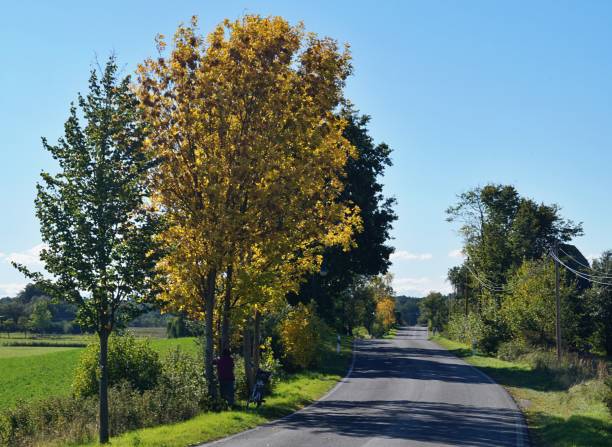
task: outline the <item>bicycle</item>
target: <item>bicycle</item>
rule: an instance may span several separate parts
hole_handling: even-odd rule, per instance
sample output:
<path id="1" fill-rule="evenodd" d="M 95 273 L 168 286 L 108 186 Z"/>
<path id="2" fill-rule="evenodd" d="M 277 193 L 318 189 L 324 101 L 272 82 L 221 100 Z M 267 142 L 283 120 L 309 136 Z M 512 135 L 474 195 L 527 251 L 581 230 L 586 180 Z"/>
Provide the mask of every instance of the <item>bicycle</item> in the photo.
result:
<path id="1" fill-rule="evenodd" d="M 265 401 L 264 396 L 265 388 L 269 381 L 270 377 L 272 373 L 268 371 L 261 370 L 258 370 L 256 375 L 255 382 L 252 392 L 246 404 L 246 408 L 248 409 L 251 403 L 255 404 L 256 408 L 259 408 Z"/>

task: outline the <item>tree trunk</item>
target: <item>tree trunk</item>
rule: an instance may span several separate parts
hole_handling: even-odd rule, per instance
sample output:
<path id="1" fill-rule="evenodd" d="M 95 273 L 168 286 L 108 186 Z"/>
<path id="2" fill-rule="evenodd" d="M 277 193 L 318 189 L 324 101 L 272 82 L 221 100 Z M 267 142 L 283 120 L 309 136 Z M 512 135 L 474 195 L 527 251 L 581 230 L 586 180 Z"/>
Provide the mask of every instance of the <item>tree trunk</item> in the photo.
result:
<path id="1" fill-rule="evenodd" d="M 254 383 L 254 378 L 252 364 L 252 347 L 250 327 L 250 318 L 245 325 L 243 336 L 243 352 L 245 375 L 246 377 L 249 395 L 252 391 Z"/>
<path id="2" fill-rule="evenodd" d="M 230 344 L 230 315 L 231 297 L 233 274 L 233 269 L 231 265 L 227 267 L 226 284 L 223 306 L 222 315 L 221 340 L 221 349 L 223 350 L 229 348 Z"/>
<path id="3" fill-rule="evenodd" d="M 214 323 L 215 294 L 216 276 L 216 270 L 211 270 L 207 276 L 206 286 L 205 309 L 205 372 L 209 395 L 213 399 L 217 399 L 217 390 L 213 365 L 214 355 L 214 331 L 213 327 Z"/>
<path id="4" fill-rule="evenodd" d="M 103 329 L 99 332 L 100 346 L 99 364 L 100 370 L 99 395 L 99 442 L 102 444 L 108 443 L 109 439 L 109 419 L 108 396 L 108 344 L 109 332 L 105 329 Z"/>
<path id="5" fill-rule="evenodd" d="M 260 364 L 260 360 L 261 330 L 261 314 L 257 309 L 255 312 L 254 325 L 253 350 L 253 382 L 259 369 Z"/>

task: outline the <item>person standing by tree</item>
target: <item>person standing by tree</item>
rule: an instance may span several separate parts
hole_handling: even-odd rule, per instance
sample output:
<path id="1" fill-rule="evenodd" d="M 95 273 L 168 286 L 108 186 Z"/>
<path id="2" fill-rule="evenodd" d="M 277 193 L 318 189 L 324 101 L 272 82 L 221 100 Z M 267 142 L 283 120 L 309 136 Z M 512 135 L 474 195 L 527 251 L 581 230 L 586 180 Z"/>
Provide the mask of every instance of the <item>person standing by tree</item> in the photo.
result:
<path id="1" fill-rule="evenodd" d="M 220 393 L 222 398 L 225 399 L 230 407 L 234 405 L 234 388 L 235 382 L 234 369 L 234 365 L 229 348 L 225 348 L 219 358 L 215 360 L 220 387 Z"/>

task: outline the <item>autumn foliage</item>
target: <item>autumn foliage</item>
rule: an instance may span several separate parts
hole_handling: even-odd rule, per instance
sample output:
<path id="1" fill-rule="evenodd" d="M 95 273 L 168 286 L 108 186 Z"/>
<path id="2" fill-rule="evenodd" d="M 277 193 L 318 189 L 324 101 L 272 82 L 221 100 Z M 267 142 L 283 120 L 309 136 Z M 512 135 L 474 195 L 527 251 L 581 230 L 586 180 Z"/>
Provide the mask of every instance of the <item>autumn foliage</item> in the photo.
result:
<path id="1" fill-rule="evenodd" d="M 385 296 L 378 301 L 376 305 L 376 316 L 377 320 L 382 327 L 385 332 L 389 330 L 396 322 L 395 313 L 395 300 L 390 296 Z"/>
<path id="2" fill-rule="evenodd" d="M 248 322 L 272 307 L 289 292 L 296 290 L 304 274 L 319 270 L 324 247 L 336 245 L 349 249 L 353 233 L 362 227 L 357 206 L 338 200 L 343 188 L 342 178 L 348 158 L 355 155 L 355 148 L 342 136 L 346 123 L 334 112 L 343 99 L 343 83 L 351 71 L 349 51 L 341 51 L 334 40 L 305 33 L 302 25 L 292 26 L 280 17 L 265 18 L 249 15 L 237 21 L 225 21 L 205 38 L 198 34 L 196 18 L 187 26 L 180 26 L 174 36 L 169 55 L 163 35 L 158 37 L 159 58 L 146 60 L 139 68 L 138 94 L 149 133 L 143 149 L 148 157 L 159 161 L 151 176 L 154 206 L 164 215 L 166 225 L 158 238 L 164 254 L 157 266 L 160 280 L 160 299 L 166 308 L 187 313 L 194 319 L 205 319 L 207 375 L 212 383 L 213 340 L 220 336 L 224 345 L 229 339 L 230 323 Z M 212 332 L 220 325 L 222 334 Z"/>
<path id="3" fill-rule="evenodd" d="M 325 331 L 325 325 L 317 315 L 313 303 L 306 305 L 299 303 L 288 314 L 281 326 L 280 334 L 283 348 L 284 358 L 289 365 L 295 368 L 306 368 L 316 363 L 321 341 Z"/>

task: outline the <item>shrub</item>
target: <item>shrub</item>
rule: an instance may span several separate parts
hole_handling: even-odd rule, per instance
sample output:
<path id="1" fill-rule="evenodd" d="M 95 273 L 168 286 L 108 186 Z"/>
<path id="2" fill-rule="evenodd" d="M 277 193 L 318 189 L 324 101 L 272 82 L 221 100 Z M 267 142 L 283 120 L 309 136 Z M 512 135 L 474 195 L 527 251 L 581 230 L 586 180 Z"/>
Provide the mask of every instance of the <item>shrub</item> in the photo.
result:
<path id="1" fill-rule="evenodd" d="M 0 446 L 22 447 L 36 445 L 45 440 L 70 440 L 76 442 L 88 442 L 95 434 L 97 426 L 97 401 L 93 399 L 79 399 L 71 397 L 53 397 L 44 400 L 29 403 L 21 402 L 10 408 L 3 410 L 0 414 Z"/>
<path id="2" fill-rule="evenodd" d="M 359 326 L 355 328 L 354 327 L 352 335 L 357 338 L 362 339 L 367 339 L 371 338 L 371 336 L 368 331 L 364 326 Z"/>
<path id="3" fill-rule="evenodd" d="M 576 384 L 593 379 L 603 380 L 607 380 L 609 375 L 608 367 L 605 361 L 593 358 L 581 357 L 577 354 L 565 353 L 562 358 L 558 360 L 554 351 L 546 350 L 532 351 L 521 358 L 531 364 L 535 369 L 547 372 L 555 382 L 565 388 L 568 388 Z"/>
<path id="4" fill-rule="evenodd" d="M 140 391 L 151 389 L 156 385 L 162 370 L 158 354 L 151 347 L 148 341 L 138 341 L 130 335 L 118 336 L 114 335 L 109 338 L 108 354 L 109 386 L 117 385 L 124 381 L 128 382 L 133 389 Z M 81 357 L 76 369 L 72 387 L 76 397 L 86 397 L 97 395 L 99 384 L 99 340 L 89 345 Z"/>
<path id="5" fill-rule="evenodd" d="M 604 396 L 604 401 L 608 408 L 611 414 L 612 414 L 612 377 L 608 377 L 605 382 L 607 389 Z"/>
<path id="6" fill-rule="evenodd" d="M 203 359 L 187 354 L 178 348 L 169 353 L 163 363 L 162 374 L 158 385 L 155 390 L 164 407 L 163 412 L 167 414 L 173 414 L 175 418 L 186 419 L 195 415 L 200 410 L 209 407 L 209 399 L 203 367 Z M 184 398 L 189 395 L 189 399 Z"/>
<path id="7" fill-rule="evenodd" d="M 447 332 L 450 339 L 470 345 L 474 342 L 480 339 L 483 330 L 481 321 L 476 314 L 470 313 L 467 318 L 462 314 L 454 313 L 450 318 L 447 327 Z"/>
<path id="8" fill-rule="evenodd" d="M 288 367 L 296 369 L 303 369 L 315 365 L 318 361 L 323 336 L 326 330 L 324 324 L 315 311 L 313 303 L 306 305 L 300 303 L 289 311 L 286 318 L 281 324 L 281 328 L 280 332 L 283 349 L 283 357 Z"/>
<path id="9" fill-rule="evenodd" d="M 529 346 L 521 339 L 516 340 L 510 340 L 510 341 L 501 343 L 497 351 L 497 356 L 504 360 L 510 361 L 515 360 L 529 352 Z"/>
<path id="10" fill-rule="evenodd" d="M 192 336 L 193 334 L 191 330 L 189 329 L 187 320 L 182 316 L 177 316 L 171 318 L 168 320 L 166 330 L 168 338 L 178 338 Z"/>

